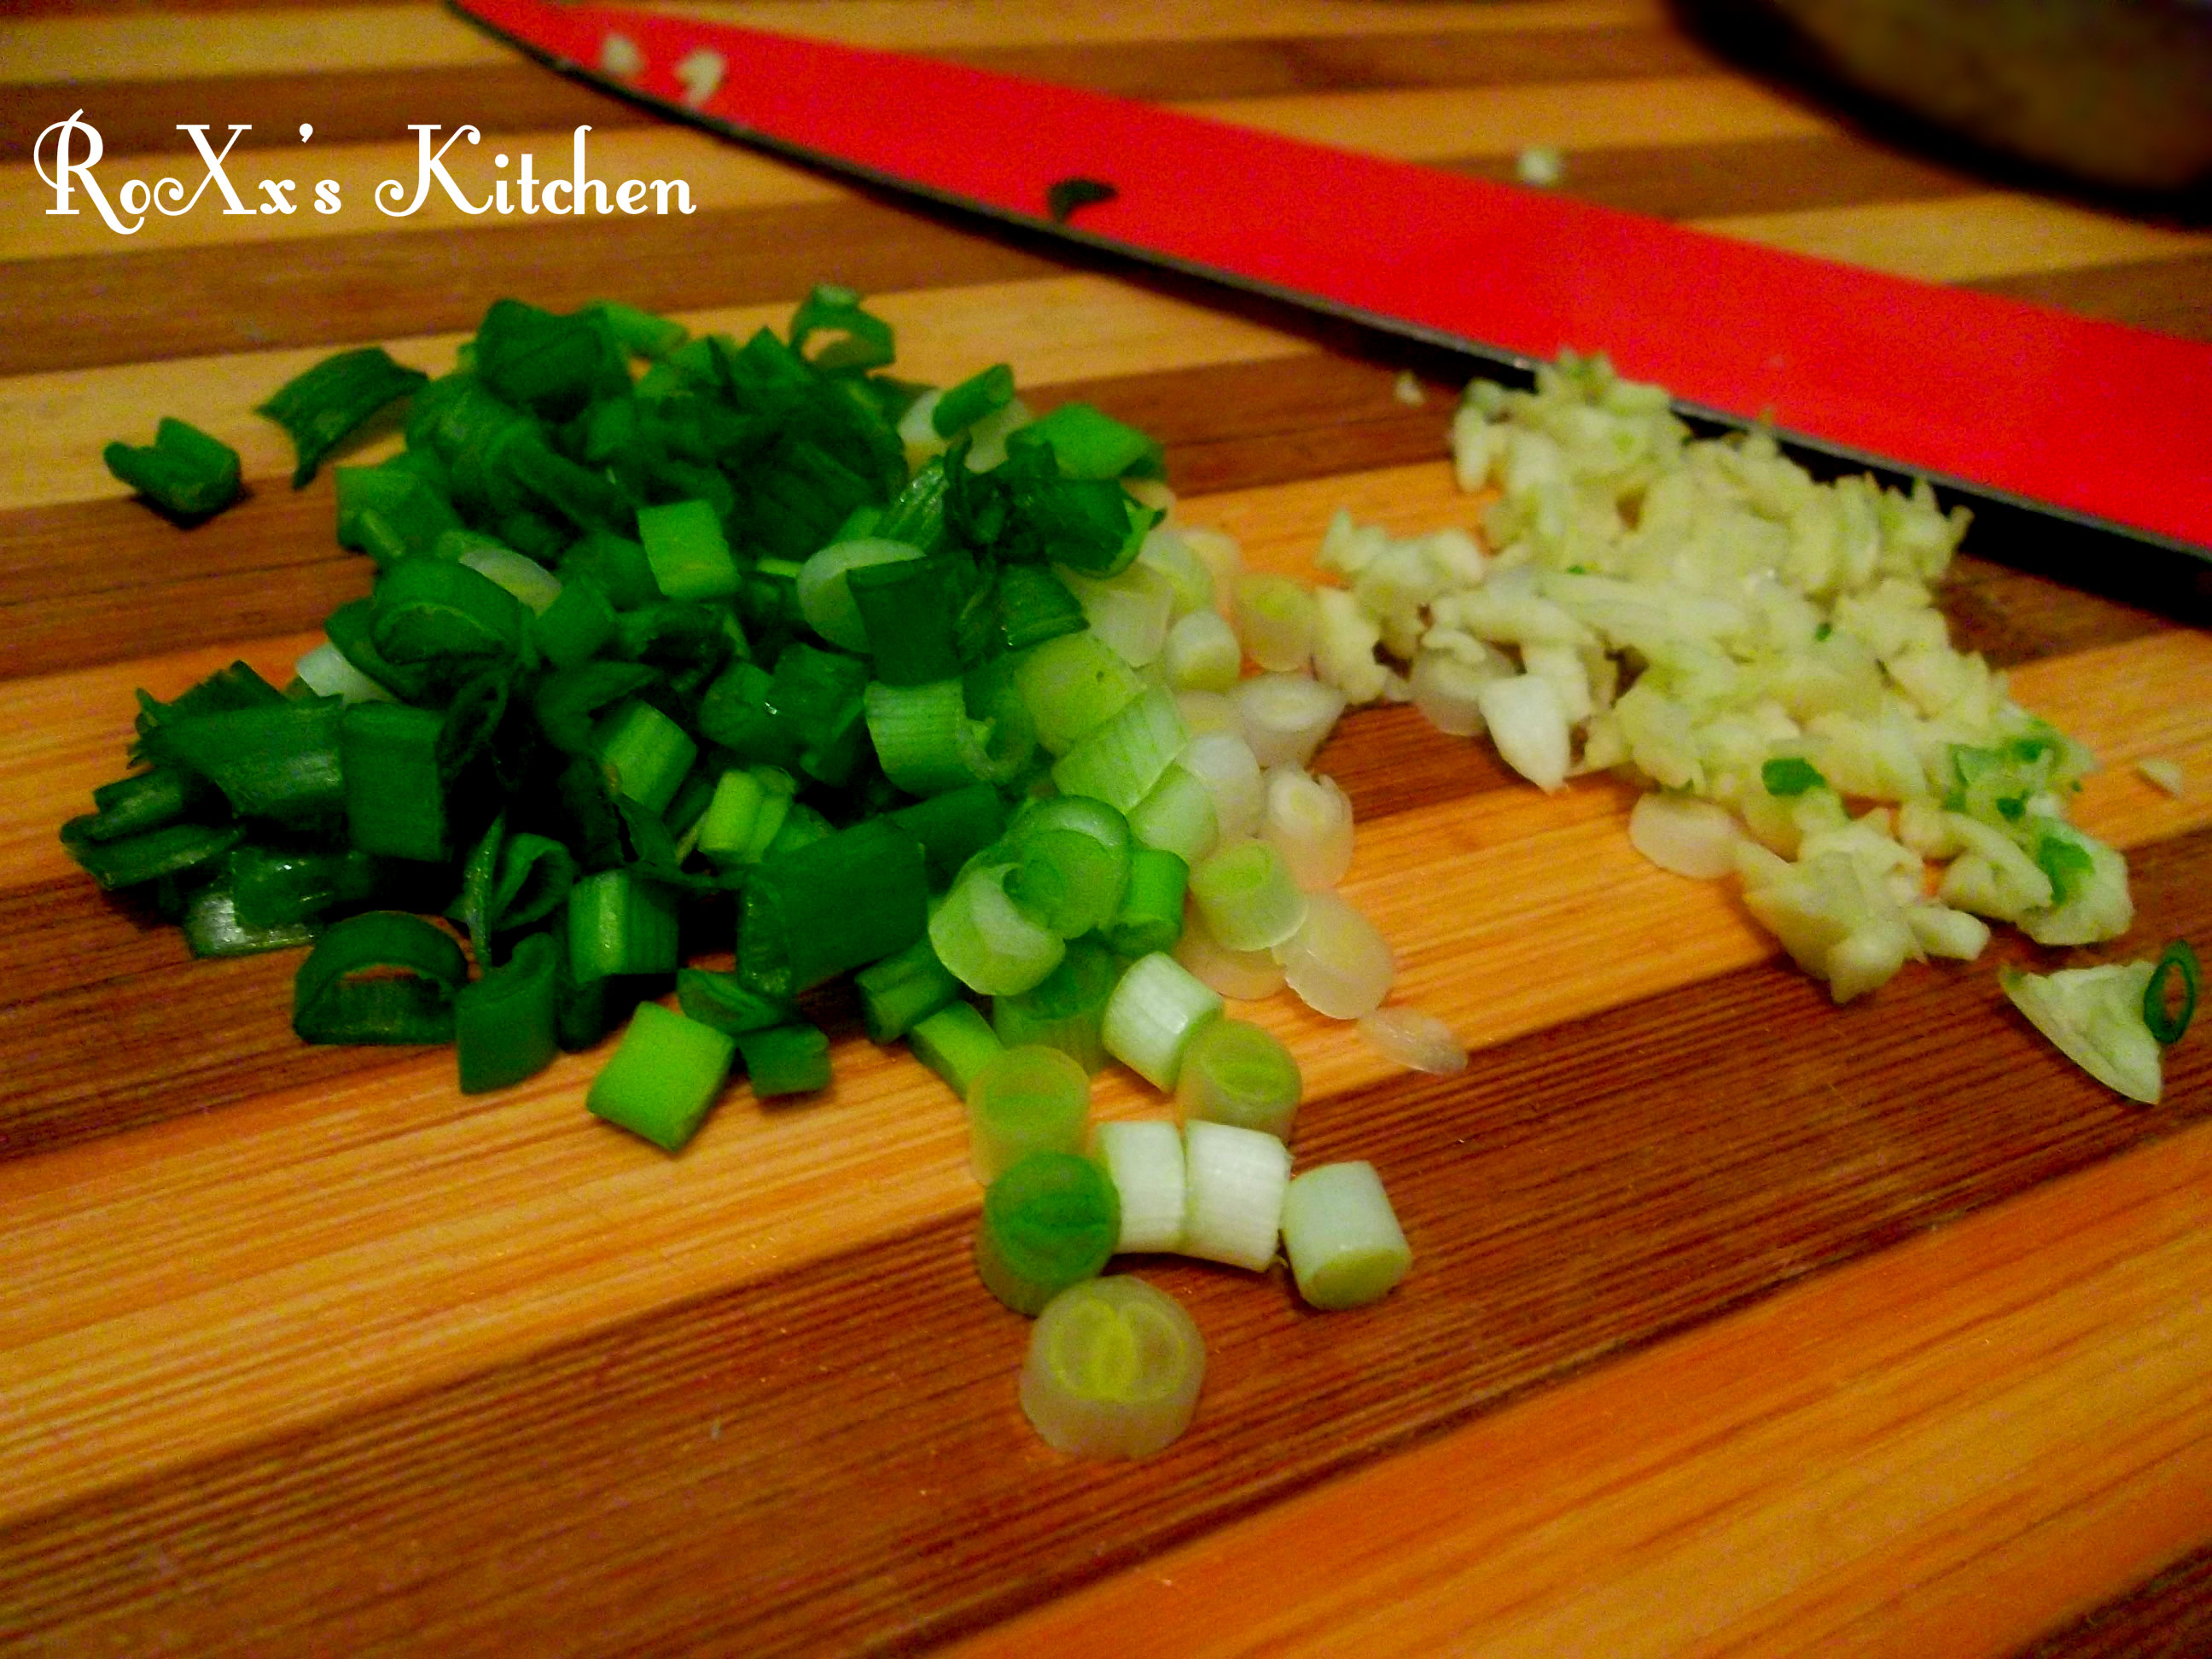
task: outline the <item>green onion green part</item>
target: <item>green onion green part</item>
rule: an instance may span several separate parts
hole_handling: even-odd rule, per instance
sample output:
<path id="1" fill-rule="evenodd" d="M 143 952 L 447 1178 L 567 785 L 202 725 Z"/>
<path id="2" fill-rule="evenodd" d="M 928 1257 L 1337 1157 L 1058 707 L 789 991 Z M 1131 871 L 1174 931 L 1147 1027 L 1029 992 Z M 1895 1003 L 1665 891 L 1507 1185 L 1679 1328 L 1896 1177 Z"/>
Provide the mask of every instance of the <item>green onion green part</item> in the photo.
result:
<path id="1" fill-rule="evenodd" d="M 1227 1123 L 1266 1133 L 1287 1142 L 1303 1091 L 1302 1074 L 1294 1056 L 1271 1032 L 1244 1020 L 1224 1018 L 1207 1023 L 1190 1041 L 1178 1073 L 1176 1087 L 1178 1111 L 1186 1121 L 1200 1120 Z"/>
<path id="2" fill-rule="evenodd" d="M 118 442 L 108 444 L 102 458 L 111 474 L 162 508 L 184 519 L 203 519 L 230 505 L 240 494 L 240 458 L 235 450 L 184 421 L 166 417 L 158 422 L 154 445 L 137 448 Z"/>
<path id="3" fill-rule="evenodd" d="M 455 994 L 468 980 L 467 959 L 455 939 L 418 916 L 392 911 L 366 911 L 344 919 L 327 928 L 295 975 L 293 1027 L 302 1041 L 322 1043 L 437 1044 L 453 1041 Z"/>
<path id="4" fill-rule="evenodd" d="M 952 1002 L 915 1023 L 907 1034 L 912 1053 L 964 1099 L 975 1078 L 1005 1047 L 979 1011 L 972 1004 L 961 1000 Z"/>
<path id="5" fill-rule="evenodd" d="M 1111 1256 L 1119 1231 L 1118 1200 L 1110 1181 L 1091 1160 L 1073 1153 L 1043 1151 L 1029 1153 L 997 1177 L 986 1190 L 975 1251 L 977 1269 L 987 1288 L 1007 1307 L 1034 1316 L 1066 1286 L 1096 1277 Z"/>
<path id="6" fill-rule="evenodd" d="M 1039 1045 L 1011 1046 L 984 1065 L 973 1078 L 965 1096 L 970 1133 L 970 1166 L 979 1182 L 988 1186 L 1022 1158 L 1034 1152 L 1081 1152 L 1086 1142 L 1090 1112 L 1090 1078 L 1080 1065 L 1059 1049 Z"/>
<path id="7" fill-rule="evenodd" d="M 479 1093 L 507 1087 L 533 1076 L 551 1063 L 556 1055 L 556 947 L 551 936 L 541 932 L 525 938 L 507 963 L 459 989 L 454 999 L 455 1030 L 460 1088 L 464 1093 Z"/>
<path id="8" fill-rule="evenodd" d="M 793 1021 L 787 1024 L 738 1032 L 734 1039 L 755 1097 L 763 1099 L 816 1091 L 828 1086 L 831 1075 L 828 1035 L 809 1022 Z"/>
<path id="9" fill-rule="evenodd" d="M 674 1153 L 695 1135 L 723 1086 L 734 1056 L 736 1038 L 651 1002 L 639 1004 L 617 1048 L 591 1086 L 586 1103 L 591 1112 Z"/>
<path id="10" fill-rule="evenodd" d="M 2168 945 L 2155 963 L 2143 996 L 2144 1019 L 2160 1047 L 2172 1046 L 2185 1034 L 2197 1008 L 2200 987 L 2200 968 L 2195 951 L 2186 941 L 2177 940 Z M 2179 1006 L 2169 1010 L 2168 1004 L 2177 981 L 2180 996 Z"/>
<path id="11" fill-rule="evenodd" d="M 1377 1302 L 1407 1275 L 1412 1261 L 1410 1249 L 1378 1176 L 1370 1163 L 1355 1162 L 1322 1165 L 1305 1171 L 1290 1182 L 1282 1206 L 1281 1231 L 1300 1295 L 1313 1307 L 1338 1311 Z"/>

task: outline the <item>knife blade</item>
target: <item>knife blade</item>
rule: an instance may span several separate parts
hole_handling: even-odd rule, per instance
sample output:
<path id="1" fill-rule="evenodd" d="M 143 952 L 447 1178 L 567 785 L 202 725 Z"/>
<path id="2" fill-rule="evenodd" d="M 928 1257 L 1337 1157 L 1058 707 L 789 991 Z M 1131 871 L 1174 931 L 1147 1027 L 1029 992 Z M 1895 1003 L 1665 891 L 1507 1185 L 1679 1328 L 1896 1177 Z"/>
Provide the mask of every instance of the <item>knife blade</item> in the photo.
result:
<path id="1" fill-rule="evenodd" d="M 637 9 L 525 0 L 448 0 L 465 16 L 561 70 L 743 143 L 860 180 L 1337 315 L 1527 373 L 1565 349 L 1606 352 L 1623 374 L 1665 385 L 1692 420 L 1765 428 L 1815 457 L 1929 480 L 2008 514 L 2179 555 L 2200 599 L 2212 559 L 2212 345 L 1785 252 L 1532 190 L 1288 138 L 1152 104 L 921 58 Z M 1068 216 L 1053 193 L 1069 180 L 1100 181 L 1112 191 Z"/>

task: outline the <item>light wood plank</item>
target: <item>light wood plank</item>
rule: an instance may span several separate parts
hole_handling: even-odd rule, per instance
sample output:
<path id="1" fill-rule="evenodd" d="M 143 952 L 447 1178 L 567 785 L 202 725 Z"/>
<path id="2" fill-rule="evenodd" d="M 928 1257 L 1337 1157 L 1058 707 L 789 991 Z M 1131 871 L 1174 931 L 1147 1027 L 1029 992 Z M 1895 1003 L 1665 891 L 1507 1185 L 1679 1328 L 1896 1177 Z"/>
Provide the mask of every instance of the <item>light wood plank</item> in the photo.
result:
<path id="1" fill-rule="evenodd" d="M 2200 1316 L 2212 1272 L 2212 1128 L 2202 1127 L 2048 1187 L 1484 1420 L 1436 1444 L 1316 1491 L 953 1650 L 962 1656 L 1114 1652 L 1130 1630 L 1171 1626 L 1190 1656 L 1304 1653 L 1656 1656 L 1735 1652 L 1997 1655 L 2185 1550 L 2212 1526 L 2212 1349 Z"/>
<path id="2" fill-rule="evenodd" d="M 1987 192 L 1925 201 L 1873 203 L 1842 207 L 1693 220 L 1700 228 L 1764 245 L 1934 282 L 1977 281 L 2145 261 L 2197 258 L 2212 252 L 2212 233 L 2182 230 L 2016 193 Z"/>
<path id="3" fill-rule="evenodd" d="M 968 0 L 862 0 L 858 3 L 804 3 L 678 9 L 721 21 L 872 46 L 923 51 L 1042 44 L 1243 38 L 1307 34 L 1340 36 L 1510 28 L 1601 28 L 1652 21 L 1658 9 L 1648 0 L 1541 0 L 1473 9 L 1425 0 L 1382 9 L 1340 0 L 1272 0 L 1258 5 L 1229 5 L 1216 0 L 1147 0 L 1147 3 L 1073 12 L 1052 0 L 1018 0 L 1005 5 Z M 0 25 L 0 85 L 467 66 L 513 61 L 512 51 L 442 9 L 428 6 L 368 6 L 321 9 L 32 19 Z"/>
<path id="4" fill-rule="evenodd" d="M 1538 144 L 1565 148 L 1691 146 L 1832 134 L 1833 123 L 1750 82 L 1714 76 L 1680 76 L 1464 88 L 1416 88 L 1197 102 L 1179 106 L 1199 113 L 1287 137 L 1413 161 L 1510 155 Z"/>
<path id="5" fill-rule="evenodd" d="M 416 142 L 323 147 L 295 143 L 231 153 L 225 171 L 250 214 L 233 215 L 212 185 L 192 210 L 171 217 L 153 211 L 127 238 L 116 233 L 80 195 L 74 217 L 52 216 L 55 193 L 28 164 L 0 168 L 0 260 L 16 261 L 158 249 L 268 244 L 369 234 L 407 234 L 467 226 L 497 229 L 574 222 L 562 216 L 522 212 L 518 180 L 526 154 L 536 180 L 572 178 L 574 169 L 572 131 L 500 135 L 471 149 L 465 140 L 445 152 L 445 166 L 477 213 L 466 212 L 434 185 L 418 210 L 386 213 L 376 192 L 387 182 L 394 188 L 383 198 L 405 210 L 416 195 L 419 150 Z M 760 208 L 842 199 L 852 193 L 811 174 L 692 130 L 671 125 L 593 133 L 587 137 L 587 178 L 605 181 L 611 192 L 624 179 L 683 180 L 694 210 Z M 125 179 L 178 179 L 188 199 L 205 173 L 197 156 L 147 155 L 101 165 L 94 174 L 114 204 Z M 296 180 L 291 215 L 260 213 L 259 179 Z M 331 215 L 315 210 L 316 188 L 324 180 L 337 185 L 342 206 Z M 493 186 L 507 180 L 511 215 L 495 210 Z M 592 226 L 606 230 L 619 215 L 592 218 Z M 504 170 L 494 165 L 499 154 L 509 157 Z"/>
<path id="6" fill-rule="evenodd" d="M 1297 355 L 1311 349 L 1303 341 L 1221 313 L 1094 276 L 1073 276 L 870 295 L 870 305 L 899 330 L 901 373 L 948 384 L 994 361 L 1009 361 L 1024 386 Z M 289 439 L 250 411 L 287 380 L 342 347 L 228 355 L 0 380 L 0 422 L 21 436 L 0 453 L 0 508 L 124 497 L 129 492 L 107 473 L 99 456 L 106 441 L 145 429 L 160 413 L 187 419 L 239 449 L 248 477 L 288 477 L 292 463 Z M 790 302 L 684 314 L 693 329 L 748 334 L 763 325 L 782 330 L 791 319 Z M 382 342 L 398 360 L 435 374 L 449 368 L 461 335 L 434 335 Z"/>
<path id="7" fill-rule="evenodd" d="M 590 1121 L 576 1104 L 594 1060 L 568 1060 L 510 1094 L 469 1101 L 455 1094 L 445 1055 L 371 1078 L 0 1167 L 0 1199 L 20 1265 L 0 1331 L 0 1450 L 14 1474 L 0 1519 L 414 1387 L 457 1376 L 677 1297 L 723 1288 L 883 1238 L 972 1206 L 957 1102 L 902 1055 L 846 1044 L 833 1091 L 800 1112 L 768 1113 L 734 1100 L 677 1161 Z M 1514 787 L 1383 819 L 1364 835 L 1347 890 L 1392 939 L 1402 964 L 1401 995 L 1482 1044 L 1559 1024 L 1765 959 L 1771 952 L 1723 884 L 1687 882 L 1650 867 L 1626 846 L 1627 791 L 1589 782 L 1555 799 Z M 2119 763 L 2148 747 L 2212 768 L 2212 641 L 2177 633 L 2033 666 L 2016 677 L 2021 696 Z M 2171 799 L 2117 764 L 2084 792 L 2081 821 L 2123 846 L 2212 823 L 2212 794 Z M 1316 1097 L 1376 1082 L 1390 1070 L 1355 1034 L 1277 998 L 1246 1011 L 1292 1044 Z M 1159 1109 L 1143 1087 L 1115 1074 L 1097 1091 L 1101 1112 L 1122 1116 Z M 1668 940 L 1668 949 L 1624 954 L 1605 945 L 1623 937 Z M 13 782 L 0 798 L 21 825 L 24 788 Z"/>

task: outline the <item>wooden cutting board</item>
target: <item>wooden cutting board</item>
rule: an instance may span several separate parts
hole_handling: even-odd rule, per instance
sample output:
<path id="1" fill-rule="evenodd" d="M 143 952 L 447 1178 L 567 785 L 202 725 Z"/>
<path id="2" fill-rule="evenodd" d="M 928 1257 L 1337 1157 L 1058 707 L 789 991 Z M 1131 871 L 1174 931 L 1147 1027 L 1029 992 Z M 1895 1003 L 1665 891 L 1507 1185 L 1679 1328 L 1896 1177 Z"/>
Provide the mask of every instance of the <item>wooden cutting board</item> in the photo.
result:
<path id="1" fill-rule="evenodd" d="M 289 956 L 207 964 L 73 869 L 53 833 L 120 764 L 136 687 L 165 696 L 240 655 L 279 678 L 368 570 L 332 545 L 328 477 L 294 495 L 281 439 L 250 407 L 330 349 L 374 341 L 430 369 L 502 293 L 556 308 L 611 295 L 716 328 L 778 324 L 816 280 L 860 287 L 897 325 L 905 369 L 945 380 L 1004 358 L 1040 404 L 1084 397 L 1161 436 L 1183 518 L 1232 530 L 1255 564 L 1301 570 L 1338 506 L 1405 530 L 1474 520 L 1444 462 L 1451 366 L 1376 338 L 987 234 L 672 131 L 506 54 L 429 6 L 27 4 L 0 22 L 0 894 L 15 951 L 0 987 L 0 1651 L 59 1654 L 1035 1651 L 1218 1653 L 2100 1652 L 2212 1642 L 2212 1043 L 2200 1032 L 2169 1055 L 2166 1104 L 2133 1108 L 2074 1071 L 2008 1010 L 1997 964 L 2089 960 L 2004 940 L 1972 966 L 1916 969 L 1848 1010 L 1776 961 L 1729 890 L 1659 873 L 1626 846 L 1626 792 L 1595 780 L 1547 799 L 1402 709 L 1355 714 L 1322 755 L 1361 816 L 1351 891 L 1396 947 L 1403 999 L 1447 1018 L 1476 1052 L 1463 1076 L 1416 1079 L 1284 1001 L 1256 1007 L 1306 1066 L 1300 1163 L 1361 1157 L 1382 1169 L 1418 1255 L 1414 1275 L 1378 1308 L 1313 1316 L 1285 1280 L 1170 1261 L 1146 1271 L 1190 1305 L 1212 1354 L 1200 1421 L 1167 1455 L 1127 1468 L 1066 1462 L 1035 1440 L 1014 1400 L 1026 1325 L 982 1293 L 966 1262 L 975 1206 L 957 1103 L 903 1053 L 874 1051 L 836 1001 L 838 1080 L 824 1096 L 764 1109 L 739 1089 L 675 1159 L 586 1116 L 587 1054 L 501 1096 L 460 1097 L 447 1054 L 305 1048 L 288 1031 Z M 1044 3 L 796 0 L 721 8 L 736 19 L 957 56 L 1503 177 L 1528 143 L 1560 146 L 1570 191 L 1746 236 L 2175 331 L 2212 337 L 2212 237 L 2014 189 L 1887 148 L 1720 64 L 1646 0 L 1502 0 L 1486 5 L 1156 0 L 1087 21 Z M 2011 672 L 2016 695 L 2100 751 L 2081 818 L 2130 851 L 2140 921 L 2118 953 L 2212 935 L 2212 644 L 2200 630 L 2007 568 L 1997 545 L 1961 561 L 1945 601 L 1959 638 Z M 549 172 L 585 123 L 602 176 L 684 179 L 696 213 L 582 222 L 374 208 L 376 183 L 416 176 L 411 123 L 468 124 Z M 153 215 L 135 235 L 60 216 L 29 161 L 40 131 L 80 110 L 106 140 L 100 178 L 202 175 L 180 123 L 246 124 L 228 173 L 337 182 L 339 213 Z M 241 448 L 252 498 L 187 534 L 123 497 L 97 454 L 171 413 Z M 1108 1114 L 1161 1109 L 1126 1078 L 1101 1087 Z M 2185 769 L 2179 798 L 2135 771 L 2154 755 Z"/>

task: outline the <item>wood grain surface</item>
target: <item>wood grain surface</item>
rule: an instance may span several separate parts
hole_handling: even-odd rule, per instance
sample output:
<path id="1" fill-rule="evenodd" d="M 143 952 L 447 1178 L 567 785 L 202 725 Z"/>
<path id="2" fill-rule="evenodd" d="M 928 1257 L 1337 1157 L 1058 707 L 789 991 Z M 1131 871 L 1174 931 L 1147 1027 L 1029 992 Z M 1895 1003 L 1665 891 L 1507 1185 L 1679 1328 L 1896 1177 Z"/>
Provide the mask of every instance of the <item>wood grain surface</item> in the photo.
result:
<path id="1" fill-rule="evenodd" d="M 1081 397 L 1159 435 L 1183 520 L 1230 530 L 1262 567 L 1301 571 L 1339 506 L 1406 531 L 1475 520 L 1449 481 L 1445 428 L 1464 368 L 1434 354 L 901 204 L 682 132 L 520 60 L 432 5 L 26 0 L 0 29 L 0 899 L 13 945 L 0 994 L 0 1652 L 30 1654 L 1033 1653 L 2184 1655 L 2212 1639 L 2212 1040 L 2173 1049 L 2161 1107 L 2132 1107 L 2069 1066 L 2008 1009 L 1996 970 L 2142 954 L 2176 933 L 2212 945 L 2212 639 L 2179 620 L 2016 568 L 1999 538 L 1972 537 L 1943 595 L 1956 638 L 2011 673 L 2015 695 L 2099 750 L 2081 819 L 2130 853 L 2140 922 L 2111 948 L 2057 953 L 2007 935 L 1972 965 L 1916 969 L 1846 1010 L 1778 960 L 1730 890 L 1664 875 L 1626 846 L 1627 791 L 1600 779 L 1547 798 L 1404 708 L 1355 713 L 1322 754 L 1360 813 L 1351 892 L 1393 941 L 1405 999 L 1446 1017 L 1475 1052 L 1462 1076 L 1415 1078 L 1284 998 L 1251 1007 L 1305 1066 L 1299 1159 L 1369 1158 L 1389 1182 L 1418 1265 L 1385 1304 L 1346 1316 L 1304 1310 L 1285 1275 L 1147 1262 L 1206 1331 L 1212 1365 L 1198 1423 L 1168 1454 L 1133 1467 L 1073 1462 L 1036 1440 L 1014 1399 L 1027 1324 L 982 1293 L 967 1261 L 976 1206 L 958 1102 L 905 1054 L 870 1046 L 846 992 L 823 995 L 838 1076 L 824 1094 L 764 1109 L 740 1086 L 672 1159 L 582 1111 L 594 1054 L 495 1096 L 461 1097 L 449 1053 L 303 1047 L 289 1030 L 290 955 L 195 963 L 173 931 L 92 889 L 54 834 L 121 765 L 137 688 L 166 697 L 236 657 L 280 678 L 370 571 L 333 544 L 328 475 L 295 494 L 284 439 L 252 406 L 332 349 L 373 342 L 432 370 L 502 294 L 556 308 L 613 295 L 714 329 L 777 325 L 816 281 L 858 286 L 896 326 L 906 372 L 945 381 L 1003 358 L 1040 406 Z M 1043 0 L 776 0 L 686 9 L 1028 73 L 1496 178 L 1531 143 L 1560 147 L 1570 194 L 1875 268 L 2212 339 L 2212 231 L 2183 214 L 2087 201 L 1878 138 L 1684 29 L 1656 0 L 1154 0 L 1085 13 Z M 608 223 L 374 214 L 375 182 L 412 173 L 411 124 L 434 121 L 551 157 L 590 125 L 596 171 L 688 181 L 697 213 Z M 102 177 L 198 172 L 180 123 L 247 124 L 230 171 L 338 179 L 341 215 L 157 216 L 136 237 L 49 213 L 33 143 L 77 109 L 106 138 Z M 240 447 L 248 498 L 188 532 L 132 501 L 98 453 L 173 413 Z M 1109 1076 L 1102 1111 L 1158 1113 L 1141 1083 Z M 2184 768 L 2179 797 L 2136 771 L 2154 756 Z"/>

